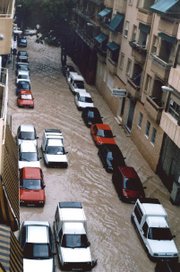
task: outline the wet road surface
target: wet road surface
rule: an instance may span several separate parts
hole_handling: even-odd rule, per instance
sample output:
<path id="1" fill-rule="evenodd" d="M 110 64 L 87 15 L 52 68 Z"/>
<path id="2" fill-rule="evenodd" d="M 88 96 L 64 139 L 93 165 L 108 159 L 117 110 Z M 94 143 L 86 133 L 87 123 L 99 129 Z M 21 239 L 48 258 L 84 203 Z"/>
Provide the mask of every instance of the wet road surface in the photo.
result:
<path id="1" fill-rule="evenodd" d="M 15 87 L 15 76 L 12 62 L 9 66 L 9 114 L 12 115 L 12 130 L 15 137 L 17 128 L 20 124 L 27 123 L 33 124 L 36 128 L 39 137 L 38 142 L 40 152 L 42 133 L 45 128 L 58 128 L 62 130 L 64 138 L 65 148 L 68 153 L 69 166 L 68 169 L 46 169 L 42 159 L 41 164 L 44 175 L 46 186 L 46 194 L 47 200 L 44 208 L 29 208 L 21 207 L 20 211 L 21 221 L 28 220 L 47 220 L 52 224 L 54 219 L 54 215 L 56 206 L 59 201 L 79 201 L 83 203 L 88 224 L 88 234 L 92 249 L 93 256 L 98 259 L 98 265 L 92 270 L 95 272 L 149 272 L 154 271 L 155 264 L 149 260 L 131 223 L 130 217 L 133 206 L 131 205 L 122 203 L 118 198 L 112 183 L 112 174 L 109 174 L 104 170 L 97 154 L 98 151 L 91 138 L 89 129 L 85 126 L 81 117 L 81 112 L 78 111 L 74 103 L 74 97 L 68 87 L 66 80 L 63 76 L 60 69 L 60 48 L 49 47 L 45 45 L 35 43 L 34 37 L 28 37 L 28 46 L 27 50 L 29 54 L 31 72 L 32 90 L 35 100 L 35 108 L 32 110 L 17 108 L 16 104 Z M 123 129 L 116 122 L 112 113 L 103 99 L 93 86 L 87 86 L 88 91 L 91 93 L 95 106 L 99 108 L 104 122 L 110 124 L 114 135 L 115 133 L 117 143 L 126 158 L 126 163 L 131 166 L 135 167 L 143 183 L 147 187 L 146 192 L 147 197 L 158 197 L 166 209 L 168 213 L 170 225 L 172 232 L 176 234 L 176 244 L 180 249 L 180 216 L 179 207 L 173 207 L 169 201 L 169 193 L 164 187 L 158 177 L 153 173 Z M 60 271 L 59 267 L 57 262 L 57 271 Z"/>

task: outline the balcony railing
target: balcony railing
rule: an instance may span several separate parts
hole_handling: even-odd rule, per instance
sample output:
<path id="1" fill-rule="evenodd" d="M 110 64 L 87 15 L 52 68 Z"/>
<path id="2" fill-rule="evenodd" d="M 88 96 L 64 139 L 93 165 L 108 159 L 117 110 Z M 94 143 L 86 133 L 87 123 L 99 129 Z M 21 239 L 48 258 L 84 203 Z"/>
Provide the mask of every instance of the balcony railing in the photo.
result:
<path id="1" fill-rule="evenodd" d="M 161 16 L 159 23 L 158 29 L 159 31 L 164 33 L 170 36 L 176 37 L 177 35 L 179 23 L 178 21 L 174 19 L 175 20 L 171 20 L 168 18 L 169 19 L 163 18 Z"/>
<path id="2" fill-rule="evenodd" d="M 152 63 L 151 70 L 156 74 L 163 80 L 167 80 L 169 75 L 170 69 L 172 65 L 172 63 L 168 63 L 156 55 L 154 54 L 150 55 L 152 56 Z"/>
<path id="3" fill-rule="evenodd" d="M 77 33 L 80 38 L 81 36 L 81 38 L 90 48 L 94 48 L 95 44 L 94 38 L 88 35 L 86 30 L 83 29 L 78 27 L 79 28 L 76 28 L 75 32 Z"/>
<path id="4" fill-rule="evenodd" d="M 147 113 L 153 120 L 159 124 L 160 121 L 163 108 L 162 102 L 157 99 L 156 97 L 148 96 L 147 95 L 144 105 L 144 107 Z"/>

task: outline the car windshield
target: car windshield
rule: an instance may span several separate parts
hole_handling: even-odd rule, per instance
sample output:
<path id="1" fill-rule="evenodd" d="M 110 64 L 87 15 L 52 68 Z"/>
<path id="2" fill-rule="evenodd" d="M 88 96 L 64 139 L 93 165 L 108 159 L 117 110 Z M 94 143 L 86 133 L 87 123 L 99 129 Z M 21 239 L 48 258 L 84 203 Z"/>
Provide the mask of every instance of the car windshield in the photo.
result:
<path id="1" fill-rule="evenodd" d="M 90 118 L 94 118 L 95 117 L 95 113 L 93 111 L 89 111 L 88 114 L 89 119 Z"/>
<path id="2" fill-rule="evenodd" d="M 89 243 L 86 235 L 84 233 L 83 235 L 77 234 L 67 234 L 63 236 L 62 245 L 62 247 L 71 248 L 85 248 L 89 246 Z"/>
<path id="3" fill-rule="evenodd" d="M 157 240 L 172 240 L 173 237 L 169 228 L 163 228 L 157 227 L 159 228 L 154 227 L 152 228 L 150 228 L 148 234 L 148 239 Z"/>
<path id="4" fill-rule="evenodd" d="M 36 152 L 21 152 L 20 155 L 20 161 L 29 161 L 27 162 L 34 161 L 38 161 L 38 156 Z"/>
<path id="5" fill-rule="evenodd" d="M 42 188 L 42 184 L 41 180 L 37 179 L 24 179 L 20 181 L 20 184 L 21 188 L 32 190 L 40 190 Z"/>
<path id="6" fill-rule="evenodd" d="M 26 75 L 20 75 L 19 74 L 18 79 L 27 79 L 30 78 Z"/>
<path id="7" fill-rule="evenodd" d="M 20 99 L 27 100 L 32 100 L 32 95 L 30 94 L 22 94 L 20 97 Z"/>
<path id="8" fill-rule="evenodd" d="M 108 153 L 107 151 L 107 160 L 113 160 L 113 154 L 110 150 Z"/>
<path id="9" fill-rule="evenodd" d="M 91 98 L 89 97 L 85 97 L 85 101 L 84 102 L 88 103 L 92 103 L 93 102 Z"/>
<path id="10" fill-rule="evenodd" d="M 26 140 L 35 140 L 36 136 L 35 138 L 35 133 L 33 132 L 27 132 L 24 131 L 20 132 L 20 133 L 18 137 L 19 139 Z"/>
<path id="11" fill-rule="evenodd" d="M 47 149 L 47 154 L 59 155 L 63 155 L 65 152 L 64 153 L 64 148 L 61 146 L 48 146 Z"/>
<path id="12" fill-rule="evenodd" d="M 137 190 L 141 188 L 141 185 L 138 179 L 132 178 L 124 178 L 124 189 L 131 190 Z"/>
<path id="13" fill-rule="evenodd" d="M 76 88 L 80 89 L 84 89 L 84 83 L 81 81 L 75 81 L 74 86 Z"/>
<path id="14" fill-rule="evenodd" d="M 22 83 L 18 84 L 18 88 L 25 89 L 30 89 L 30 86 L 28 82 L 20 82 Z"/>
<path id="15" fill-rule="evenodd" d="M 105 130 L 99 129 L 97 133 L 97 136 L 111 138 L 113 137 L 113 135 L 111 131 L 112 130 Z"/>
<path id="16" fill-rule="evenodd" d="M 52 253 L 48 244 L 40 244 L 26 243 L 24 249 L 23 254 L 24 258 L 33 259 L 47 259 L 52 258 Z"/>

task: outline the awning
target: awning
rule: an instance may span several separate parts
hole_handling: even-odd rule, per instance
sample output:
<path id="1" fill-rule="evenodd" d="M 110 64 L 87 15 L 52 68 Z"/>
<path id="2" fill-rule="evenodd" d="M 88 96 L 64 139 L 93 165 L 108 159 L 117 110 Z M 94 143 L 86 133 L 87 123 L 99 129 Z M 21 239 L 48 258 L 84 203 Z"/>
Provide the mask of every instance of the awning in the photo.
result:
<path id="1" fill-rule="evenodd" d="M 23 270 L 23 256 L 22 249 L 19 243 L 14 234 L 11 230 L 10 227 L 4 225 L 0 225 L 0 271 L 7 272 L 14 271 L 18 272 L 22 272 Z"/>
<path id="2" fill-rule="evenodd" d="M 177 41 L 176 38 L 177 37 L 172 37 L 162 32 L 161 32 L 159 33 L 158 34 L 158 35 L 161 39 L 173 44 L 174 43 Z"/>
<path id="3" fill-rule="evenodd" d="M 162 13 L 167 13 L 169 9 L 170 9 L 176 4 L 180 1 L 178 0 L 160 0 L 158 1 L 151 6 L 150 8 L 153 12 Z"/>
<path id="4" fill-rule="evenodd" d="M 113 42 L 109 42 L 107 45 L 108 49 L 114 52 L 114 51 L 119 50 L 120 47 L 117 43 Z"/>
<path id="5" fill-rule="evenodd" d="M 110 14 L 112 11 L 111 9 L 106 8 L 104 9 L 97 14 L 99 17 L 104 17 Z"/>
<path id="6" fill-rule="evenodd" d="M 124 17 L 124 15 L 118 14 L 117 13 L 111 21 L 108 27 L 111 31 L 117 31 L 121 29 L 123 25 Z"/>
<path id="7" fill-rule="evenodd" d="M 100 33 L 99 35 L 95 37 L 95 40 L 100 44 L 104 42 L 108 39 L 108 36 L 103 33 Z"/>
<path id="8" fill-rule="evenodd" d="M 143 24 L 144 23 L 139 23 L 139 29 L 143 32 L 147 34 L 151 33 L 150 32 L 150 26 Z"/>

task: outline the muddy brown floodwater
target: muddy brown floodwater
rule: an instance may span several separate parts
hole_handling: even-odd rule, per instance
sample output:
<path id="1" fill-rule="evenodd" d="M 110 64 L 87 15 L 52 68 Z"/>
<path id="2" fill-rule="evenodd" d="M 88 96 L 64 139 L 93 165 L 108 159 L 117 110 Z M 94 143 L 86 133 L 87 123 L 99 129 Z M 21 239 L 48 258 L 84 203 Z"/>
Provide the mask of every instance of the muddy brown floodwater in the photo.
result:
<path id="1" fill-rule="evenodd" d="M 35 108 L 32 110 L 17 108 L 16 104 L 15 87 L 15 76 L 12 62 L 9 66 L 9 113 L 12 117 L 12 130 L 15 137 L 17 128 L 21 123 L 31 123 L 36 127 L 39 138 L 38 141 L 40 151 L 42 133 L 45 128 L 58 128 L 62 130 L 64 137 L 65 148 L 68 153 L 69 166 L 68 169 L 46 169 L 42 159 L 41 164 L 46 185 L 46 195 L 47 199 L 44 208 L 20 208 L 20 214 L 21 222 L 25 220 L 48 220 L 52 225 L 56 206 L 59 201 L 79 201 L 83 203 L 88 223 L 88 234 L 92 249 L 93 256 L 98 259 L 98 265 L 92 270 L 95 272 L 149 272 L 154 271 L 155 264 L 149 260 L 139 240 L 130 220 L 131 211 L 133 206 L 121 202 L 118 198 L 111 181 L 112 175 L 108 173 L 104 170 L 97 154 L 98 151 L 91 138 L 89 129 L 84 124 L 81 117 L 81 112 L 78 111 L 74 103 L 74 97 L 68 87 L 66 80 L 63 76 L 60 69 L 60 48 L 50 47 L 46 45 L 36 43 L 34 37 L 28 37 L 28 45 L 27 50 L 29 54 L 31 73 L 32 90 L 35 100 Z M 112 113 L 103 99 L 93 86 L 87 86 L 88 91 L 91 93 L 95 104 L 99 109 L 106 123 L 110 124 L 113 131 L 116 136 L 116 140 L 126 158 L 127 164 L 134 166 L 147 188 L 146 191 L 147 196 L 158 197 L 162 201 L 170 215 L 170 221 L 173 231 L 179 232 L 180 218 L 175 215 L 179 213 L 179 208 L 173 207 L 168 201 L 168 193 L 157 176 L 153 173 L 122 128 L 116 122 Z M 57 271 L 60 271 L 57 260 L 56 261 Z M 179 237 L 177 238 L 178 246 L 180 243 Z M 68 62 L 72 62 L 69 58 Z"/>

